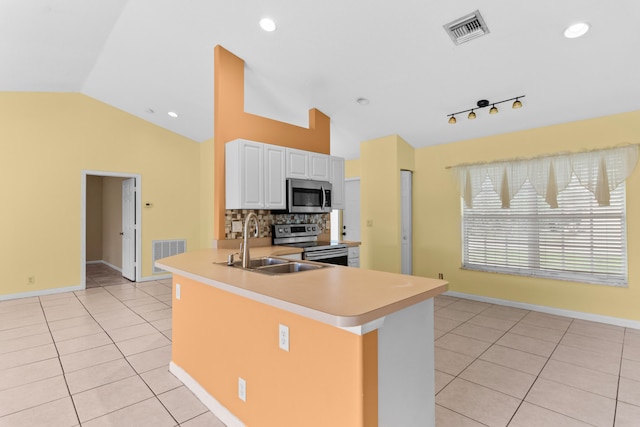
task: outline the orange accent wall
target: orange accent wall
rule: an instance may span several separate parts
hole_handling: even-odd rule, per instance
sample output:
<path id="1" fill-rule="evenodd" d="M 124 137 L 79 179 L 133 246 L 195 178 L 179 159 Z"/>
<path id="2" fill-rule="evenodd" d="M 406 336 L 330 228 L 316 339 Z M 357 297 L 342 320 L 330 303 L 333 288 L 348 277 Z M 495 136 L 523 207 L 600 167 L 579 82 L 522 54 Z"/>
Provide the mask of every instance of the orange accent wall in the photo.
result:
<path id="1" fill-rule="evenodd" d="M 240 138 L 326 154 L 330 154 L 330 118 L 316 109 L 309 110 L 309 129 L 250 114 L 244 111 L 244 61 L 219 45 L 214 49 L 214 142 L 215 146 L 214 161 L 215 180 L 214 191 L 214 239 L 225 239 L 224 223 L 225 207 L 225 165 L 224 146 L 226 142 Z"/>
<path id="2" fill-rule="evenodd" d="M 183 369 L 223 405 L 248 426 L 303 426 L 307 427 L 346 426 L 377 426 L 377 330 L 361 337 L 332 326 L 262 304 L 174 274 L 173 333 L 172 361 Z M 288 325 L 290 333 L 290 352 L 278 348 L 278 327 L 280 323 Z M 247 387 L 247 402 L 238 399 L 238 377 L 245 379 Z M 175 283 L 181 284 L 181 300 L 175 300 Z"/>

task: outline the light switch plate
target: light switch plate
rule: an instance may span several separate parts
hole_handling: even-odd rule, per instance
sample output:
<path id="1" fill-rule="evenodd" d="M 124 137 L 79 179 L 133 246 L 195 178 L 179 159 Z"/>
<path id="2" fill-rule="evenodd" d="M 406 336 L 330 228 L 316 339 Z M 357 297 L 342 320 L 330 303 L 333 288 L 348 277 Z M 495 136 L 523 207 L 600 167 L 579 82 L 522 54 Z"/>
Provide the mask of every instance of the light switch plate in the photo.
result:
<path id="1" fill-rule="evenodd" d="M 238 221 L 232 221 L 232 232 L 242 232 L 242 221 Z"/>
<path id="2" fill-rule="evenodd" d="M 176 299 L 179 300 L 180 300 L 181 296 L 181 285 L 177 283 L 176 284 Z"/>

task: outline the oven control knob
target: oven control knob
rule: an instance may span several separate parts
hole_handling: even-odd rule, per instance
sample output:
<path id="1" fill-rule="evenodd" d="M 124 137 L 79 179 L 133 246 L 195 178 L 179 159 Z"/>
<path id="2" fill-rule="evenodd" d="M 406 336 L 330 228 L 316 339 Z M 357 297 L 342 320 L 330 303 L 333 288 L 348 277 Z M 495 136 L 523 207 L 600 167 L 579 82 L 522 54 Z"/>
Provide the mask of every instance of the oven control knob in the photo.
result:
<path id="1" fill-rule="evenodd" d="M 307 229 L 307 231 L 311 231 L 312 229 L 312 227 L 308 226 Z"/>
<path id="2" fill-rule="evenodd" d="M 283 231 L 283 228 L 279 228 L 278 231 L 280 233 L 284 232 Z"/>

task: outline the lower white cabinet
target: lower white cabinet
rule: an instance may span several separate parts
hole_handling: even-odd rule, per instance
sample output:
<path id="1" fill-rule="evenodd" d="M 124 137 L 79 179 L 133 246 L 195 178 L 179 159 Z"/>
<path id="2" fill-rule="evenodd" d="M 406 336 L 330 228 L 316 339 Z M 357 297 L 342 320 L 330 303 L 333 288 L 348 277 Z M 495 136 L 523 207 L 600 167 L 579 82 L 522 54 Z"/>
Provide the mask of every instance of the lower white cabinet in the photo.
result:
<path id="1" fill-rule="evenodd" d="M 348 250 L 348 266 L 353 267 L 360 267 L 359 251 L 359 247 L 355 246 L 357 247 L 349 247 Z"/>

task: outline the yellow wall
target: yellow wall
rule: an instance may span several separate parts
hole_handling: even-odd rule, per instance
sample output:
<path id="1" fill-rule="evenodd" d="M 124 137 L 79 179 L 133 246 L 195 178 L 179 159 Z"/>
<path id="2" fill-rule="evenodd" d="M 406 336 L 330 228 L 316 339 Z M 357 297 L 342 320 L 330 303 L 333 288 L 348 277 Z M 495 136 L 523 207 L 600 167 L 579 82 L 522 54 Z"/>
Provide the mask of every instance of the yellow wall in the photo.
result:
<path id="1" fill-rule="evenodd" d="M 466 163 L 492 161 L 516 157 L 531 157 L 543 154 L 602 148 L 628 143 L 640 143 L 640 111 L 506 134 L 417 149 L 415 153 L 414 196 L 414 274 L 431 277 L 443 272 L 444 279 L 449 281 L 450 290 L 491 297 L 621 318 L 640 320 L 640 265 L 637 261 L 640 255 L 640 172 L 638 167 L 627 181 L 627 223 L 629 286 L 624 288 L 461 270 L 460 198 L 452 172 L 445 166 Z"/>
<path id="2" fill-rule="evenodd" d="M 397 135 L 393 135 L 361 143 L 361 156 L 359 164 L 361 183 L 361 235 L 362 245 L 360 251 L 361 267 L 397 273 L 401 272 L 401 245 L 400 178 L 401 169 L 414 170 L 413 153 L 414 149 Z"/>
<path id="3" fill-rule="evenodd" d="M 352 160 L 346 160 L 345 163 L 345 178 L 359 178 L 360 176 L 360 161 L 359 159 L 356 159 Z"/>
<path id="4" fill-rule="evenodd" d="M 142 175 L 142 200 L 152 202 L 154 207 L 142 211 L 142 276 L 151 276 L 151 240 L 186 238 L 188 250 L 198 248 L 200 243 L 199 204 L 199 144 L 81 94 L 0 92 L 0 139 L 2 146 L 0 161 L 0 199 L 4 205 L 0 212 L 0 234 L 3 238 L 0 253 L 3 264 L 3 279 L 0 283 L 0 295 L 20 293 L 79 285 L 81 281 L 81 183 L 83 170 L 98 170 Z M 35 276 L 35 285 L 27 285 L 28 276 Z"/>

